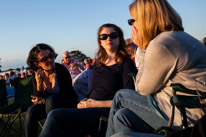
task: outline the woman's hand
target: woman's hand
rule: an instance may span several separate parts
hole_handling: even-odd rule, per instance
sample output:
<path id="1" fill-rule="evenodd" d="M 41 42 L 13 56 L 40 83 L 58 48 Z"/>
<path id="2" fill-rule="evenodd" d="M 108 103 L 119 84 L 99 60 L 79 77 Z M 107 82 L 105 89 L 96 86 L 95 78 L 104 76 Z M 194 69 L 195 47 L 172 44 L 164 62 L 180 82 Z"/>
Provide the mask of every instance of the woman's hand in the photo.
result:
<path id="1" fill-rule="evenodd" d="M 86 99 L 88 100 L 83 100 L 78 103 L 77 108 L 86 108 L 97 107 L 95 105 L 97 101 L 93 99 Z"/>
<path id="2" fill-rule="evenodd" d="M 131 36 L 132 41 L 138 46 L 139 46 L 138 31 L 136 27 L 134 26 L 136 25 L 132 25 L 132 29 Z"/>
<path id="3" fill-rule="evenodd" d="M 45 88 L 50 90 L 52 87 L 52 82 L 51 84 L 50 79 L 52 79 L 51 82 L 53 80 L 54 74 L 50 75 L 52 77 L 47 77 L 45 73 L 42 69 L 37 69 L 39 70 L 35 71 L 35 77 L 37 84 L 37 91 L 43 91 L 44 90 L 44 86 Z"/>
<path id="4" fill-rule="evenodd" d="M 42 69 L 38 69 L 38 70 L 33 72 L 35 72 L 35 78 L 37 85 L 37 91 L 42 91 L 43 89 L 43 82 L 45 75 L 45 74 Z"/>
<path id="5" fill-rule="evenodd" d="M 35 96 L 31 95 L 32 100 L 31 101 L 35 104 L 45 104 L 46 100 L 45 98 Z"/>

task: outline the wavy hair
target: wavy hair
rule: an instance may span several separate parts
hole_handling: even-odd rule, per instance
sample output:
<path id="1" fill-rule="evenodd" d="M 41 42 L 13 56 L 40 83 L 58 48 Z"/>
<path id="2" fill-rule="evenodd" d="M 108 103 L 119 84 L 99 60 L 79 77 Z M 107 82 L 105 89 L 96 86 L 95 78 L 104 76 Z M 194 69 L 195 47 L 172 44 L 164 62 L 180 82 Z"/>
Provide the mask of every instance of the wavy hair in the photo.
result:
<path id="1" fill-rule="evenodd" d="M 41 50 L 51 50 L 49 51 L 55 53 L 54 49 L 50 46 L 46 44 L 42 43 L 40 43 L 38 44 L 30 50 L 29 54 L 27 58 L 27 61 L 26 61 L 29 67 L 30 65 L 31 69 L 35 71 L 39 69 L 37 65 L 36 66 L 36 62 L 38 62 L 38 55 Z"/>
<path id="2" fill-rule="evenodd" d="M 97 66 L 102 66 L 100 65 L 104 64 L 108 57 L 106 52 L 104 48 L 101 46 L 101 42 L 99 38 L 101 31 L 105 28 L 113 28 L 115 32 L 116 31 L 119 35 L 119 43 L 121 44 L 119 44 L 115 59 L 115 60 L 117 63 L 121 63 L 128 58 L 129 58 L 129 56 L 126 51 L 124 47 L 125 47 L 126 44 L 125 43 L 123 32 L 120 27 L 119 27 L 114 24 L 109 24 L 109 23 L 107 24 L 103 24 L 99 29 L 97 35 L 98 46 L 98 50 L 96 54 L 95 59 Z"/>
<path id="3" fill-rule="evenodd" d="M 182 20 L 178 13 L 177 13 L 167 1 L 168 0 L 135 0 L 129 7 L 130 15 L 134 18 L 136 23 L 137 23 L 138 35 L 139 44 L 138 46 L 143 49 L 146 49 L 150 41 L 156 37 L 156 36 L 162 32 L 169 31 L 184 31 L 184 29 L 182 25 Z"/>

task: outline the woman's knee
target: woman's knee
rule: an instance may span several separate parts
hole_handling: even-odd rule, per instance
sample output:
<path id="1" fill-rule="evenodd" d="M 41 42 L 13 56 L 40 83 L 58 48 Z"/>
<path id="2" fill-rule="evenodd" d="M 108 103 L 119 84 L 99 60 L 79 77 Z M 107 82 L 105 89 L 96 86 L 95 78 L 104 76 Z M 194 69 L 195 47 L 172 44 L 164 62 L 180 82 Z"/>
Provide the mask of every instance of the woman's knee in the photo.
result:
<path id="1" fill-rule="evenodd" d="M 55 97 L 53 96 L 49 96 L 46 100 L 45 104 L 47 105 L 45 106 L 53 106 L 53 105 L 55 102 Z"/>
<path id="2" fill-rule="evenodd" d="M 120 89 L 122 90 L 118 90 L 115 96 L 118 97 L 125 98 L 126 96 L 126 98 L 131 95 L 135 93 L 135 94 L 138 93 L 134 90 L 128 89 Z"/>
<path id="3" fill-rule="evenodd" d="M 129 116 L 130 113 L 129 109 L 126 108 L 122 108 L 120 109 L 115 113 L 114 117 L 114 121 L 120 121 L 125 120 L 126 117 Z"/>
<path id="4" fill-rule="evenodd" d="M 55 125 L 58 125 L 59 121 L 61 124 L 61 120 L 65 117 L 61 115 L 63 115 L 63 112 L 62 114 L 61 109 L 53 109 L 55 110 L 51 110 L 48 114 L 46 120 L 47 124 L 49 124 L 49 125 L 53 123 L 54 124 L 55 122 Z"/>
<path id="5" fill-rule="evenodd" d="M 29 107 L 25 114 L 25 119 L 31 119 L 35 118 L 37 114 L 34 107 Z"/>
<path id="6" fill-rule="evenodd" d="M 56 104 L 55 101 L 56 101 L 55 96 L 49 96 L 46 100 L 45 104 L 46 108 L 46 113 L 48 114 L 51 110 L 56 108 L 55 105 Z"/>

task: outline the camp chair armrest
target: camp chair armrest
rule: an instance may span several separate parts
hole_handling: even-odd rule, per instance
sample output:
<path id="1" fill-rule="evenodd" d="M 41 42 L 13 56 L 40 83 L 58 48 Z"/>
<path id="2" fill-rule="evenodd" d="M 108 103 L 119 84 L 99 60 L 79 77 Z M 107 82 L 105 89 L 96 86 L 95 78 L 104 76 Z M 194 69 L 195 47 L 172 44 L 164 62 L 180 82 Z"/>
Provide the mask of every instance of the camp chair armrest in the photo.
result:
<path id="1" fill-rule="evenodd" d="M 179 106 L 189 108 L 196 108 L 200 107 L 200 102 L 198 97 L 196 96 L 191 96 L 177 95 L 173 95 L 173 97 L 171 99 L 171 104 L 176 105 L 174 106 Z"/>

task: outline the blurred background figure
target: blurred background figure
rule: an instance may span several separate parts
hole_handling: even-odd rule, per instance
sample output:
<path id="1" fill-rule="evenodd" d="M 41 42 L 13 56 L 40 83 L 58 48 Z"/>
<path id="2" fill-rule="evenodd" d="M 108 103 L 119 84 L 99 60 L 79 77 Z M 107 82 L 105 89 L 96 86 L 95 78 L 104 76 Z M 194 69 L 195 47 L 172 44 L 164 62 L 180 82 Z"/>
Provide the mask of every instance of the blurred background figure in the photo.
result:
<path id="1" fill-rule="evenodd" d="M 127 52 L 130 56 L 133 61 L 135 62 L 135 54 L 137 47 L 132 41 L 130 38 L 125 41 L 126 45 L 125 48 Z"/>
<path id="2" fill-rule="evenodd" d="M 23 65 L 20 70 L 20 73 L 24 72 L 27 73 L 27 69 L 26 68 L 25 69 Z"/>
<path id="3" fill-rule="evenodd" d="M 64 66 L 65 66 L 70 73 L 72 78 L 72 80 L 84 70 L 84 69 L 83 65 L 81 65 L 78 59 L 71 58 L 69 51 L 64 51 L 63 54 L 63 61 L 60 63 Z"/>
<path id="4" fill-rule="evenodd" d="M 4 79 L 4 76 L 2 75 L 0 75 L 0 80 Z"/>
<path id="5" fill-rule="evenodd" d="M 206 48 L 206 37 L 204 37 L 201 41 L 201 42 Z"/>
<path id="6" fill-rule="evenodd" d="M 27 77 L 31 77 L 32 75 L 32 70 L 30 69 L 28 69 L 26 76 Z"/>
<path id="7" fill-rule="evenodd" d="M 89 69 L 87 68 L 91 67 L 92 63 L 90 58 L 86 58 L 85 60 L 84 58 L 85 69 Z"/>
<path id="8" fill-rule="evenodd" d="M 11 71 L 9 73 L 8 83 L 9 81 L 9 86 L 13 86 L 14 83 L 13 82 L 14 78 L 18 77 L 15 75 L 15 72 Z"/>
<path id="9" fill-rule="evenodd" d="M 25 72 L 21 72 L 20 75 L 21 78 L 26 78 L 26 73 Z"/>
<path id="10" fill-rule="evenodd" d="M 5 82 L 6 80 L 6 85 L 9 86 L 9 73 L 5 72 L 4 76 Z"/>

